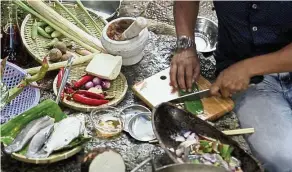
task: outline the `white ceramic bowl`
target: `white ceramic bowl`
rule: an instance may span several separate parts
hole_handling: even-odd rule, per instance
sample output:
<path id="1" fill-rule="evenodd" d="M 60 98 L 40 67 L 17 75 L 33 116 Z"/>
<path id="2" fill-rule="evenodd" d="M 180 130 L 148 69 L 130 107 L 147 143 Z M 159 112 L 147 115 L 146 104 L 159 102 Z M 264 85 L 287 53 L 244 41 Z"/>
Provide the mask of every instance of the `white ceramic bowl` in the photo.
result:
<path id="1" fill-rule="evenodd" d="M 123 64 L 124 66 L 128 66 L 136 64 L 141 61 L 143 57 L 142 53 L 146 45 L 149 35 L 148 29 L 146 28 L 141 31 L 138 36 L 137 36 L 132 39 L 124 41 L 117 41 L 110 39 L 107 35 L 108 26 L 115 22 L 121 20 L 135 20 L 135 18 L 129 17 L 121 17 L 110 22 L 105 26 L 102 33 L 101 42 L 103 46 L 109 54 L 122 56 L 123 60 Z"/>

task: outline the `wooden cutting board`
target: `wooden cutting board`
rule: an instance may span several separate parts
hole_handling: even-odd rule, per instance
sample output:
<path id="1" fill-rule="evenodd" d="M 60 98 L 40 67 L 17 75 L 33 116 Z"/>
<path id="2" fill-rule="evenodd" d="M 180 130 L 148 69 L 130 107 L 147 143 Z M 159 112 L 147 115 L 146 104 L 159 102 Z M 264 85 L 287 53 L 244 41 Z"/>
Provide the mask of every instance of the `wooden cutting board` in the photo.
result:
<path id="1" fill-rule="evenodd" d="M 161 103 L 166 102 L 174 98 L 179 97 L 178 92 L 174 93 L 171 93 L 172 87 L 168 85 L 170 84 L 169 71 L 170 67 L 140 82 L 135 84 L 132 88 L 134 92 L 134 94 L 144 101 L 150 108 L 152 108 Z M 225 99 L 217 97 L 211 97 L 207 98 L 203 98 L 202 101 L 204 109 L 204 114 L 198 116 L 205 120 L 215 120 L 219 118 L 228 112 L 232 110 L 234 106 L 234 102 L 230 99 Z M 203 77 L 201 75 L 197 83 L 200 90 L 208 89 L 211 85 L 211 83 Z"/>

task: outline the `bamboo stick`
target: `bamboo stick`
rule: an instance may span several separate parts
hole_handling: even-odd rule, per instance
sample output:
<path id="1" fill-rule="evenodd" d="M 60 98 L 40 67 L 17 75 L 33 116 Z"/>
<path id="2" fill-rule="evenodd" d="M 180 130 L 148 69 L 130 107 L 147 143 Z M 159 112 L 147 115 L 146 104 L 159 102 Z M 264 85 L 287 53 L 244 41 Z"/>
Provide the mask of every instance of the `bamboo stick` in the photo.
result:
<path id="1" fill-rule="evenodd" d="M 74 60 L 72 65 L 76 65 L 88 62 L 98 53 L 94 53 L 86 56 L 79 57 Z M 49 65 L 48 71 L 57 70 L 61 68 L 61 67 L 65 67 L 67 63 L 67 61 L 63 61 L 63 62 L 54 63 L 50 64 Z M 37 67 L 31 68 L 25 70 L 26 72 L 30 74 L 34 74 L 38 72 L 40 70 L 41 66 Z"/>
<path id="2" fill-rule="evenodd" d="M 229 135 L 236 135 L 247 134 L 254 133 L 255 132 L 254 128 L 246 128 L 242 129 L 228 130 L 222 131 L 224 134 Z"/>

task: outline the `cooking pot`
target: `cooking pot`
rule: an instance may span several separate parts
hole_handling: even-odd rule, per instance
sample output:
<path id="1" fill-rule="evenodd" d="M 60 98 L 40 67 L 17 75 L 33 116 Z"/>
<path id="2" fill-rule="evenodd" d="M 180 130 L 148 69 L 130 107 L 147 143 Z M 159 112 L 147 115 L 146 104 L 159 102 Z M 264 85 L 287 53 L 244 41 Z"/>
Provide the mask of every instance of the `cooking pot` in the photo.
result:
<path id="1" fill-rule="evenodd" d="M 135 172 L 139 170 L 142 167 L 149 162 L 151 162 L 150 163 L 152 167 L 152 172 L 228 172 L 227 170 L 221 167 L 217 167 L 212 165 L 196 164 L 190 163 L 182 163 L 166 165 L 158 168 L 155 167 L 154 158 L 155 157 L 150 157 L 148 158 L 142 162 L 132 170 L 131 171 L 131 172 Z"/>

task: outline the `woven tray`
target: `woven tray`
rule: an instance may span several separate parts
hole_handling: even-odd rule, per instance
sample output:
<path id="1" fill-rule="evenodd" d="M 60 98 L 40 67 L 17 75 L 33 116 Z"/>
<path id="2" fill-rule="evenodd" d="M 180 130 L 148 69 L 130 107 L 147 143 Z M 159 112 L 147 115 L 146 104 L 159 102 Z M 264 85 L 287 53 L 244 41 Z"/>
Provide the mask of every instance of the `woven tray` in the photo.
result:
<path id="1" fill-rule="evenodd" d="M 103 107 L 110 106 L 114 106 L 121 102 L 125 96 L 128 86 L 126 78 L 121 72 L 118 77 L 115 80 L 111 81 L 111 86 L 109 90 L 106 91 L 112 95 L 116 96 L 115 97 L 114 99 L 110 100 L 110 102 L 106 104 L 98 106 L 91 106 L 78 103 L 73 101 L 68 101 L 65 97 L 63 102 L 61 103 L 70 108 L 81 111 L 88 112 L 92 111 L 94 109 L 105 108 Z M 68 81 L 69 83 L 73 80 L 79 80 L 82 75 L 86 74 L 85 69 L 87 65 L 81 64 L 83 65 L 77 65 L 72 67 Z M 53 90 L 55 95 L 57 95 L 57 75 L 53 83 Z"/>
<path id="2" fill-rule="evenodd" d="M 31 29 L 34 21 L 35 17 L 29 14 L 28 14 L 23 21 L 21 27 L 21 37 L 24 45 L 28 51 L 34 59 L 41 63 L 44 57 L 48 54 L 49 50 L 43 47 L 46 45 L 53 39 L 44 38 L 43 36 L 38 35 L 36 39 L 34 41 L 31 37 Z M 107 22 L 93 11 L 89 9 L 87 9 L 89 13 L 93 18 L 98 25 L 100 30 L 101 31 L 97 32 L 92 24 L 89 19 L 80 8 L 75 6 L 72 4 L 64 4 L 70 12 L 88 28 L 90 32 L 95 34 L 94 35 L 92 35 L 100 39 L 102 30 L 103 29 Z M 55 10 L 62 16 L 67 19 L 71 22 L 78 26 L 75 21 L 71 18 L 67 12 L 57 5 L 56 5 L 52 8 Z M 63 40 L 71 40 L 67 38 L 63 38 Z M 77 42 L 76 45 L 78 45 Z"/>

